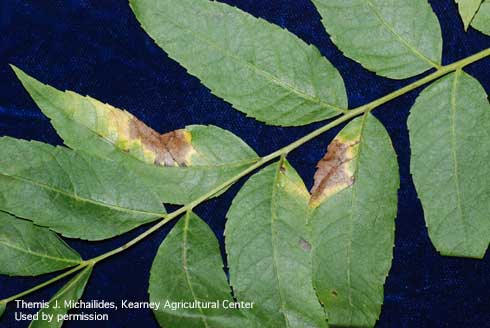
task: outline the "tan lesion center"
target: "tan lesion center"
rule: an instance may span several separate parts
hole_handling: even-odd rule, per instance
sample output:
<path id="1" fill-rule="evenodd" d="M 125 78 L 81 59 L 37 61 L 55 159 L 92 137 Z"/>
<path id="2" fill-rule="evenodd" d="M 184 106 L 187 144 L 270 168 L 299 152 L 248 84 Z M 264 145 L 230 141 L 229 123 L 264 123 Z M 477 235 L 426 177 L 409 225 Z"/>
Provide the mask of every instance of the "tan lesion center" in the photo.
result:
<path id="1" fill-rule="evenodd" d="M 137 119 L 134 118 L 129 121 L 129 136 L 130 140 L 139 140 L 144 151 L 148 152 L 153 161 L 154 164 L 164 166 L 190 166 L 190 155 L 195 151 L 191 144 L 191 133 L 183 129 L 180 129 L 163 134 L 160 134 L 153 130 Z"/>
<path id="2" fill-rule="evenodd" d="M 92 102 L 95 106 L 96 120 L 93 124 L 96 132 L 118 148 L 128 153 L 132 156 L 143 162 L 160 166 L 191 166 L 191 156 L 197 152 L 191 145 L 192 137 L 190 132 L 184 129 L 180 129 L 163 134 L 161 134 L 149 127 L 129 112 L 115 108 L 109 105 L 94 101 Z"/>
<path id="3" fill-rule="evenodd" d="M 353 185 L 354 181 L 355 162 L 354 160 L 357 155 L 359 140 L 346 140 L 340 137 L 336 137 L 330 144 L 324 157 L 317 163 L 317 170 L 314 177 L 314 184 L 311 190 L 310 206 L 315 207 L 328 198 L 344 189 Z"/>

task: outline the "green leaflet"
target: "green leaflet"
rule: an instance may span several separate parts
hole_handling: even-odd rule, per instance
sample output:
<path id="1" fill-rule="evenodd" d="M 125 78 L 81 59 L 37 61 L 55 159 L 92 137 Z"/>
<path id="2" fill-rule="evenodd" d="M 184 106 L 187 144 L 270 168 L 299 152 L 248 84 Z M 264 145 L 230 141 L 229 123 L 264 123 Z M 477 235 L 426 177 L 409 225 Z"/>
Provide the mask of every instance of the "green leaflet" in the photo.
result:
<path id="1" fill-rule="evenodd" d="M 81 262 L 81 258 L 79 254 L 71 248 L 53 232 L 46 228 L 36 226 L 30 222 L 16 218 L 4 212 L 0 212 L 0 264 L 0 274 L 4 274 L 14 276 L 34 276 L 51 272 L 74 266 Z"/>
<path id="2" fill-rule="evenodd" d="M 0 302 L 0 318 L 2 317 L 6 309 L 6 303 L 2 302 Z"/>
<path id="3" fill-rule="evenodd" d="M 388 134 L 380 122 L 369 113 L 353 120 L 341 131 L 330 145 L 327 154 L 319 164 L 312 193 L 312 206 L 317 206 L 312 215 L 311 224 L 312 232 L 313 283 L 319 299 L 325 307 L 330 325 L 344 327 L 373 327 L 379 316 L 383 299 L 383 286 L 391 265 L 394 242 L 394 221 L 397 211 L 397 190 L 399 186 L 399 179 L 397 159 Z"/>
<path id="4" fill-rule="evenodd" d="M 395 79 L 402 79 L 414 76 L 432 68 L 437 68 L 441 65 L 442 45 L 441 30 L 438 21 L 427 0 L 312 0 L 322 16 L 324 25 L 332 40 L 346 56 L 358 62 L 363 66 L 379 75 Z"/>
<path id="5" fill-rule="evenodd" d="M 194 125 L 161 135 L 147 126 L 127 111 L 121 110 L 88 97 L 84 97 L 69 91 L 63 92 L 41 83 L 14 66 L 14 71 L 34 100 L 51 122 L 68 147 L 79 150 L 111 160 L 119 162 L 135 173 L 135 177 L 156 193 L 162 202 L 178 204 L 186 204 L 219 185 L 237 174 L 257 160 L 257 154 L 238 137 L 227 131 L 214 126 L 206 126 Z"/>
<path id="6" fill-rule="evenodd" d="M 140 225 L 157 219 L 165 214 L 165 210 L 156 196 L 137 180 L 134 174 L 113 162 L 75 152 L 62 147 L 55 147 L 35 141 L 30 142 L 2 136 L 0 140 L 0 209 L 31 221 L 38 225 L 45 226 L 67 237 L 95 240 L 109 238 L 126 232 Z"/>
<path id="7" fill-rule="evenodd" d="M 296 126 L 326 119 L 340 114 L 347 106 L 347 98 L 342 78 L 338 72 L 320 53 L 314 46 L 306 44 L 294 35 L 283 29 L 264 20 L 256 18 L 234 7 L 219 2 L 203 0 L 131 0 L 130 4 L 137 18 L 145 30 L 167 54 L 187 69 L 189 73 L 197 77 L 216 95 L 231 103 L 235 108 L 256 119 L 273 125 Z"/>
<path id="8" fill-rule="evenodd" d="M 309 195 L 301 179 L 293 168 L 285 161 L 278 164 L 273 164 L 251 177 L 236 196 L 228 213 L 225 232 L 231 283 L 236 297 L 242 301 L 253 301 L 258 305 L 253 310 L 253 314 L 261 323 L 260 327 L 327 327 L 325 315 L 315 295 L 311 279 L 310 234 L 307 225 Z M 328 262 L 323 263 L 332 270 Z"/>
<path id="9" fill-rule="evenodd" d="M 481 5 L 471 24 L 472 27 L 480 31 L 485 34 L 490 35 L 490 0 L 484 0 L 484 1 Z"/>
<path id="10" fill-rule="evenodd" d="M 412 152 L 411 163 L 411 170 L 416 188 L 423 207 L 430 238 L 438 251 L 443 255 L 482 258 L 490 241 L 490 221 L 488 216 L 490 212 L 490 176 L 486 169 L 490 160 L 490 108 L 485 91 L 477 80 L 462 71 L 457 71 L 434 83 L 421 93 L 411 111 L 408 122 Z"/>
<path id="11" fill-rule="evenodd" d="M 220 328 L 251 327 L 245 324 L 245 318 L 239 310 L 229 309 L 224 309 L 223 306 L 234 302 L 231 293 L 224 271 L 218 243 L 211 229 L 199 217 L 192 213 L 187 213 L 175 226 L 165 239 L 159 249 L 152 266 L 149 286 L 150 302 L 160 302 L 161 308 L 154 311 L 156 318 L 162 327 L 182 327 L 191 328 L 206 327 Z M 185 309 L 181 308 L 174 310 L 164 307 L 167 301 L 171 303 L 178 302 L 218 302 L 220 307 L 216 309 L 203 307 Z"/>
<path id="12" fill-rule="evenodd" d="M 53 320 L 50 322 L 43 320 L 32 321 L 28 328 L 60 328 L 63 324 L 63 316 L 73 307 L 69 306 L 65 306 L 65 302 L 75 303 L 80 299 L 83 294 L 86 285 L 90 277 L 92 270 L 92 266 L 88 266 L 79 273 L 57 292 L 49 302 L 49 308 L 42 309 L 38 312 L 41 319 L 41 313 L 44 313 L 48 315 L 53 315 Z"/>
<path id="13" fill-rule="evenodd" d="M 458 8 L 459 12 L 464 24 L 464 29 L 467 30 L 470 24 L 478 10 L 482 2 L 482 0 L 456 0 L 457 5 L 458 3 Z"/>

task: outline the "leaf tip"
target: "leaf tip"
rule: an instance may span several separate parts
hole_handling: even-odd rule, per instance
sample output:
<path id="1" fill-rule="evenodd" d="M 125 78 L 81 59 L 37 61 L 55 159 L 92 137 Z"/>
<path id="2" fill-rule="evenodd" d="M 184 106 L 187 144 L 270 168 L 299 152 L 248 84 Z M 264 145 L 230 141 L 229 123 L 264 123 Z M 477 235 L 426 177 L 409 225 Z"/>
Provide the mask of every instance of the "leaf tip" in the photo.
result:
<path id="1" fill-rule="evenodd" d="M 29 86 L 42 84 L 42 83 L 29 75 L 24 71 L 18 67 L 12 64 L 8 64 L 14 72 L 19 81 L 21 82 L 24 87 L 29 92 L 31 91 L 32 87 L 30 88 Z"/>
<path id="2" fill-rule="evenodd" d="M 8 64 L 13 71 L 20 80 L 22 78 L 20 77 L 27 74 L 19 68 L 13 64 L 10 63 Z"/>

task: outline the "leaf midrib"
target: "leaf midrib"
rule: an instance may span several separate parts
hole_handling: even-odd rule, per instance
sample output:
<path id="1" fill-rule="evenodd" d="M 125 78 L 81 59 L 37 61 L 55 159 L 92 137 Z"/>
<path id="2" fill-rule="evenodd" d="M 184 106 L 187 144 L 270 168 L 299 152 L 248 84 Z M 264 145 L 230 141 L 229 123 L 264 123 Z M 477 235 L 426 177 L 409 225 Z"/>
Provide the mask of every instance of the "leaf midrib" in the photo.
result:
<path id="1" fill-rule="evenodd" d="M 33 255 L 38 257 L 45 258 L 55 261 L 71 263 L 76 264 L 80 263 L 80 260 L 72 260 L 64 258 L 60 258 L 41 253 L 35 252 L 15 245 L 10 243 L 3 240 L 0 240 L 0 244 L 2 244 L 10 248 L 15 249 L 22 252 Z"/>
<path id="2" fill-rule="evenodd" d="M 184 217 L 184 222 L 183 237 L 182 244 L 183 242 L 182 253 L 183 269 L 185 276 L 186 282 L 190 290 L 194 300 L 198 300 L 197 296 L 194 290 L 188 270 L 187 247 L 188 242 L 187 237 L 189 229 L 189 223 L 190 215 L 188 211 Z M 198 307 L 200 313 L 202 313 L 200 317 L 205 327 L 209 328 L 205 313 L 201 307 Z"/>
<path id="3" fill-rule="evenodd" d="M 466 248 L 468 243 L 468 234 L 465 217 L 462 206 L 462 194 L 461 190 L 458 169 L 457 156 L 456 145 L 457 147 L 456 132 L 455 120 L 456 110 L 456 95 L 458 84 L 458 80 L 459 76 L 462 72 L 461 70 L 457 70 L 454 74 L 454 79 L 451 88 L 451 116 L 450 114 L 451 122 L 451 152 L 453 164 L 455 185 L 456 189 L 457 200 L 458 210 L 462 222 L 463 230 L 463 238 L 464 248 Z"/>
<path id="4" fill-rule="evenodd" d="M 386 27 L 389 32 L 393 34 L 396 38 L 400 40 L 401 43 L 418 57 L 429 63 L 432 67 L 437 69 L 441 68 L 441 65 L 435 62 L 431 59 L 422 53 L 415 47 L 411 45 L 409 41 L 408 41 L 391 27 L 388 23 L 383 17 L 376 6 L 372 2 L 371 0 L 364 0 L 372 10 L 381 23 Z"/>
<path id="5" fill-rule="evenodd" d="M 331 108 L 338 112 L 345 112 L 348 110 L 323 101 L 318 97 L 307 94 L 284 81 L 280 80 L 270 73 L 244 60 L 216 44 L 212 41 L 207 39 L 194 31 L 194 30 L 184 27 L 174 20 L 169 15 L 165 15 L 166 18 L 179 28 L 192 35 L 198 40 L 203 42 L 209 46 L 222 53 L 227 57 L 228 57 L 238 64 L 247 67 L 270 82 L 290 92 L 294 93 L 300 97 L 312 103 L 320 104 L 324 108 Z M 147 31 L 151 29 L 146 28 L 140 19 L 141 26 Z M 154 17 L 162 16 L 162 13 L 154 13 Z M 159 43 L 156 39 L 155 43 Z"/>
<path id="6" fill-rule="evenodd" d="M 276 199 L 278 190 L 277 187 L 278 186 L 281 172 L 281 166 L 283 165 L 284 159 L 282 156 L 278 163 L 273 182 L 271 196 L 271 241 L 272 259 L 273 273 L 277 283 L 279 296 L 280 301 L 281 313 L 284 319 L 286 327 L 290 327 L 288 316 L 286 314 L 286 308 L 284 300 L 285 298 L 282 292 L 282 285 L 279 278 L 278 272 L 277 251 L 275 246 L 276 244 L 275 240 L 276 240 L 277 231 L 275 229 L 275 223 L 277 220 L 277 203 Z"/>
<path id="7" fill-rule="evenodd" d="M 181 169 L 183 170 L 190 169 L 211 170 L 225 168 L 223 169 L 230 168 L 234 168 L 242 166 L 248 164 L 253 164 L 260 160 L 260 157 L 255 157 L 257 158 L 246 159 L 238 161 L 230 162 L 222 164 L 210 165 L 192 165 L 185 167 L 184 166 L 180 167 L 160 166 L 155 166 L 158 168 L 170 168 Z"/>
<path id="8" fill-rule="evenodd" d="M 166 215 L 166 213 L 160 212 L 155 212 L 139 210 L 126 208 L 94 200 L 80 197 L 74 194 L 71 194 L 63 190 L 56 188 L 50 186 L 33 180 L 14 175 L 9 175 L 4 173 L 0 173 L 0 176 L 2 176 L 34 185 L 34 186 L 54 192 L 75 200 L 76 201 L 84 202 L 92 204 L 97 206 L 109 208 L 117 211 L 129 213 L 134 214 L 146 215 L 160 217 Z"/>
<path id="9" fill-rule="evenodd" d="M 360 165 L 360 161 L 361 151 L 363 147 L 363 131 L 365 127 L 367 117 L 370 113 L 365 113 L 362 117 L 361 126 L 359 130 L 359 142 L 357 154 L 357 159 L 358 163 L 356 163 L 355 170 L 353 176 L 355 177 L 354 184 L 352 187 L 351 198 L 350 214 L 349 225 L 349 237 L 347 247 L 347 270 L 346 270 L 348 290 L 348 299 L 350 307 L 349 325 L 352 325 L 353 322 L 354 306 L 352 299 L 352 283 L 351 270 L 352 244 L 354 229 L 353 219 L 354 213 L 354 203 L 357 197 L 357 187 L 358 183 L 357 179 Z"/>

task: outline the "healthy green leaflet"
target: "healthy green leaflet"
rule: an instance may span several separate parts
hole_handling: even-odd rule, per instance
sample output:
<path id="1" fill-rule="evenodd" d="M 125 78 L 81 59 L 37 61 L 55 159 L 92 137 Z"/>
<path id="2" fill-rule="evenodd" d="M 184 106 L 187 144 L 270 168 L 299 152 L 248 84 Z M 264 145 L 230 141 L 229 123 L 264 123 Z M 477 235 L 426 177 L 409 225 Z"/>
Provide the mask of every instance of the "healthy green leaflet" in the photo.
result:
<path id="1" fill-rule="evenodd" d="M 134 174 L 125 168 L 114 163 L 61 147 L 57 147 L 34 141 L 26 141 L 3 136 L 0 140 L 0 209 L 22 218 L 30 220 L 38 225 L 47 227 L 67 237 L 94 240 L 106 239 L 126 232 L 142 224 L 156 220 L 166 214 L 165 209 L 156 196 L 142 184 L 138 182 Z"/>
<path id="2" fill-rule="evenodd" d="M 131 0 L 130 5 L 145 31 L 174 59 L 186 68 L 190 74 L 194 75 L 216 95 L 231 103 L 235 108 L 256 119 L 274 125 L 293 126 L 306 124 L 326 119 L 341 114 L 347 107 L 347 99 L 342 78 L 335 68 L 326 60 L 314 46 L 308 45 L 291 33 L 265 21 L 254 17 L 234 7 L 216 1 L 168 0 Z M 240 38 L 234 37 L 239 32 Z"/>
<path id="3" fill-rule="evenodd" d="M 149 292 L 151 301 L 162 303 L 161 308 L 154 311 L 158 321 L 162 326 L 185 327 L 214 327 L 219 328 L 250 327 L 245 319 L 245 314 L 236 309 L 226 309 L 234 302 L 224 271 L 218 243 L 211 229 L 195 213 L 186 213 L 175 226 L 162 244 L 156 256 L 151 270 Z M 195 309 L 180 309 L 164 308 L 163 306 L 167 300 L 189 302 L 218 302 L 219 308 L 206 307 Z M 174 286 L 172 289 L 167 286 Z"/>
<path id="4" fill-rule="evenodd" d="M 397 79 L 412 77 L 432 68 L 441 68 L 442 42 L 441 31 L 438 20 L 429 4 L 426 0 L 325 0 L 312 0 L 322 16 L 322 21 L 332 40 L 345 55 L 358 62 L 366 68 L 382 76 Z"/>
<path id="5" fill-rule="evenodd" d="M 467 30 L 470 24 L 478 10 L 482 2 L 482 0 L 456 0 L 460 14 L 461 17 L 463 21 L 465 30 Z"/>
<path id="6" fill-rule="evenodd" d="M 471 26 L 483 33 L 487 35 L 490 35 L 490 1 L 488 0 L 484 0 L 474 18 L 472 22 L 471 21 Z"/>
<path id="7" fill-rule="evenodd" d="M 78 265 L 82 260 L 79 254 L 68 246 L 65 242 L 49 229 L 37 226 L 28 221 L 16 218 L 4 212 L 0 212 L 0 261 L 2 265 L 0 268 L 0 273 L 13 276 L 34 276 L 59 270 Z"/>
<path id="8" fill-rule="evenodd" d="M 490 105 L 485 91 L 476 79 L 459 70 L 436 82 L 421 93 L 411 111 L 408 123 L 412 148 L 411 169 L 416 187 L 423 206 L 430 237 L 436 248 L 442 255 L 482 258 L 490 242 L 490 221 L 487 216 L 490 211 L 490 178 L 482 168 L 490 161 Z"/>

